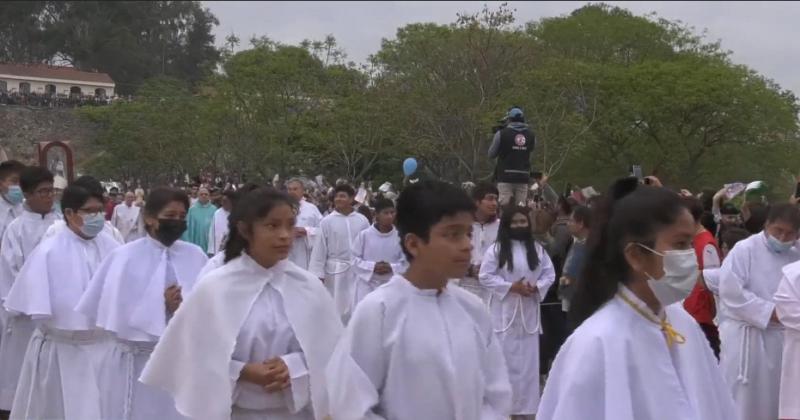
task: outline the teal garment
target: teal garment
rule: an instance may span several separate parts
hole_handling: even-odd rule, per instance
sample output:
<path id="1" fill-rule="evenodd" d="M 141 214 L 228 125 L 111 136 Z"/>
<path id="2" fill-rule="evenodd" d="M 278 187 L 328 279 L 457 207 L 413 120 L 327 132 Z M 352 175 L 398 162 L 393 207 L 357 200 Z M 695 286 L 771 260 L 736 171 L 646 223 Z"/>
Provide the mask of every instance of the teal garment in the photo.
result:
<path id="1" fill-rule="evenodd" d="M 198 202 L 189 209 L 187 216 L 187 229 L 181 238 L 182 240 L 193 243 L 199 246 L 204 252 L 208 253 L 208 243 L 210 227 L 213 222 L 213 217 L 217 207 L 210 203 L 203 205 Z"/>

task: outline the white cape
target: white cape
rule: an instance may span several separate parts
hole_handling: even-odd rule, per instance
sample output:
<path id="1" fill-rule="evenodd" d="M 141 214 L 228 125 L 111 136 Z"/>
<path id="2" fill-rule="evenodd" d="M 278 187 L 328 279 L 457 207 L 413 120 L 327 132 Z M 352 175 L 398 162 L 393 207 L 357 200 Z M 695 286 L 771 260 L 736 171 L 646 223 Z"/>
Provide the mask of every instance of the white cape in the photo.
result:
<path id="1" fill-rule="evenodd" d="M 775 295 L 776 310 L 781 323 L 785 326 L 784 335 L 783 358 L 781 374 L 779 405 L 779 419 L 800 419 L 800 369 L 800 262 L 786 266 L 783 270 L 784 276 Z"/>
<path id="2" fill-rule="evenodd" d="M 288 261 L 283 261 L 271 269 L 265 269 L 245 254 L 204 277 L 190 298 L 184 302 L 171 321 L 142 373 L 141 382 L 164 389 L 174 397 L 177 410 L 187 417 L 210 420 L 230 419 L 233 389 L 229 368 L 237 336 L 254 302 L 267 283 L 281 293 L 289 322 L 302 348 L 309 368 L 312 402 L 316 418 L 322 420 L 328 413 L 328 399 L 325 387 L 324 369 L 340 335 L 342 328 L 330 296 L 317 278 Z"/>
<path id="3" fill-rule="evenodd" d="M 738 420 L 734 404 L 713 354 L 702 331 L 696 322 L 679 303 L 665 308 L 666 318 L 686 340 L 683 344 L 674 343 L 669 348 L 659 325 L 646 319 L 618 297 L 614 297 L 577 328 L 561 348 L 552 367 L 539 406 L 537 418 L 551 420 Z M 620 289 L 641 308 L 647 310 L 646 305 L 625 288 Z"/>

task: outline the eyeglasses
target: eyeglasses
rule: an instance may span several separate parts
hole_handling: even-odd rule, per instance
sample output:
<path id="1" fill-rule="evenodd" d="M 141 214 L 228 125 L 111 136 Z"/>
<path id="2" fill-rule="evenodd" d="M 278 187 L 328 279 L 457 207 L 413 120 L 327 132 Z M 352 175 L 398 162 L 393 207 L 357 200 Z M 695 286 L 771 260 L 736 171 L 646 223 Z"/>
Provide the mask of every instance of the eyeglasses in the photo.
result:
<path id="1" fill-rule="evenodd" d="M 56 193 L 54 188 L 42 188 L 34 191 L 34 194 L 44 197 L 52 196 Z"/>
<path id="2" fill-rule="evenodd" d="M 93 209 L 86 209 L 80 208 L 82 209 L 78 209 L 77 213 L 83 215 L 90 217 L 99 217 L 100 215 L 105 216 L 104 212 L 101 209 L 100 211 Z"/>

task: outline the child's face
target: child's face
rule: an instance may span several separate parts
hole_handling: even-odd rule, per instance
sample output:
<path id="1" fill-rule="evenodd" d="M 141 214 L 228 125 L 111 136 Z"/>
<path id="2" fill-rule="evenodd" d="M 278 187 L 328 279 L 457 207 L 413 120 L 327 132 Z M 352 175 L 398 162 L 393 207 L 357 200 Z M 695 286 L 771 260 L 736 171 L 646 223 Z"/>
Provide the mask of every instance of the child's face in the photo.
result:
<path id="1" fill-rule="evenodd" d="M 386 227 L 391 226 L 394 224 L 396 214 L 396 210 L 393 208 L 387 208 L 380 211 L 376 216 L 376 221 L 378 225 Z"/>
<path id="2" fill-rule="evenodd" d="M 421 240 L 414 241 L 414 245 L 409 250 L 414 257 L 412 264 L 418 264 L 425 267 L 429 271 L 439 274 L 443 279 L 464 277 L 471 263 L 471 257 L 472 245 L 471 241 L 473 216 L 465 211 L 452 216 L 443 217 L 439 222 L 432 226 L 427 241 Z"/>
<path id="3" fill-rule="evenodd" d="M 476 203 L 478 208 L 478 212 L 484 215 L 496 215 L 498 207 L 498 196 L 494 194 L 486 194 L 484 198 Z"/>
<path id="4" fill-rule="evenodd" d="M 296 216 L 293 208 L 286 204 L 281 204 L 272 209 L 265 217 L 257 220 L 248 229 L 243 226 L 240 230 L 247 239 L 250 245 L 248 251 L 257 261 L 271 265 L 287 258 L 292 246 L 296 221 Z"/>
<path id="5" fill-rule="evenodd" d="M 9 175 L 4 179 L 0 180 L 0 191 L 4 192 L 8 192 L 9 188 L 13 185 L 19 185 L 20 177 L 19 173 L 13 173 Z"/>

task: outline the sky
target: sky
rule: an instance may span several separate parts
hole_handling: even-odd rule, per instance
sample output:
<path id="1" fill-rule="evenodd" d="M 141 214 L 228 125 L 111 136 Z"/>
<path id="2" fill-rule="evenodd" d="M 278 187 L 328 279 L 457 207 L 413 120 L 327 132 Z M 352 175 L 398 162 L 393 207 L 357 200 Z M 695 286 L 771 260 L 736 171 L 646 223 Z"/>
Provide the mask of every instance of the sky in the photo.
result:
<path id="1" fill-rule="evenodd" d="M 253 36 L 267 36 L 271 39 L 288 44 L 296 44 L 305 39 L 320 40 L 332 33 L 347 53 L 349 61 L 364 62 L 369 55 L 378 51 L 383 38 L 393 39 L 397 29 L 409 23 L 430 22 L 445 24 L 454 22 L 458 12 L 477 13 L 486 4 L 495 10 L 501 2 L 400 2 L 396 1 L 334 2 L 260 2 L 238 1 L 225 2 L 205 1 L 201 2 L 216 15 L 220 24 L 215 30 L 217 45 L 223 45 L 225 37 L 234 32 L 243 42 L 239 49 L 247 47 L 247 41 Z M 626 8 L 638 15 L 654 12 L 670 20 L 678 20 L 693 27 L 698 34 L 704 32 L 708 42 L 720 41 L 724 49 L 732 51 L 732 61 L 750 67 L 796 93 L 800 93 L 800 44 L 795 38 L 800 17 L 800 2 L 762 2 L 642 1 L 620 2 L 611 1 L 607 3 Z M 508 5 L 516 10 L 517 24 L 549 17 L 565 15 L 589 2 L 567 1 L 520 2 L 512 1 Z"/>

